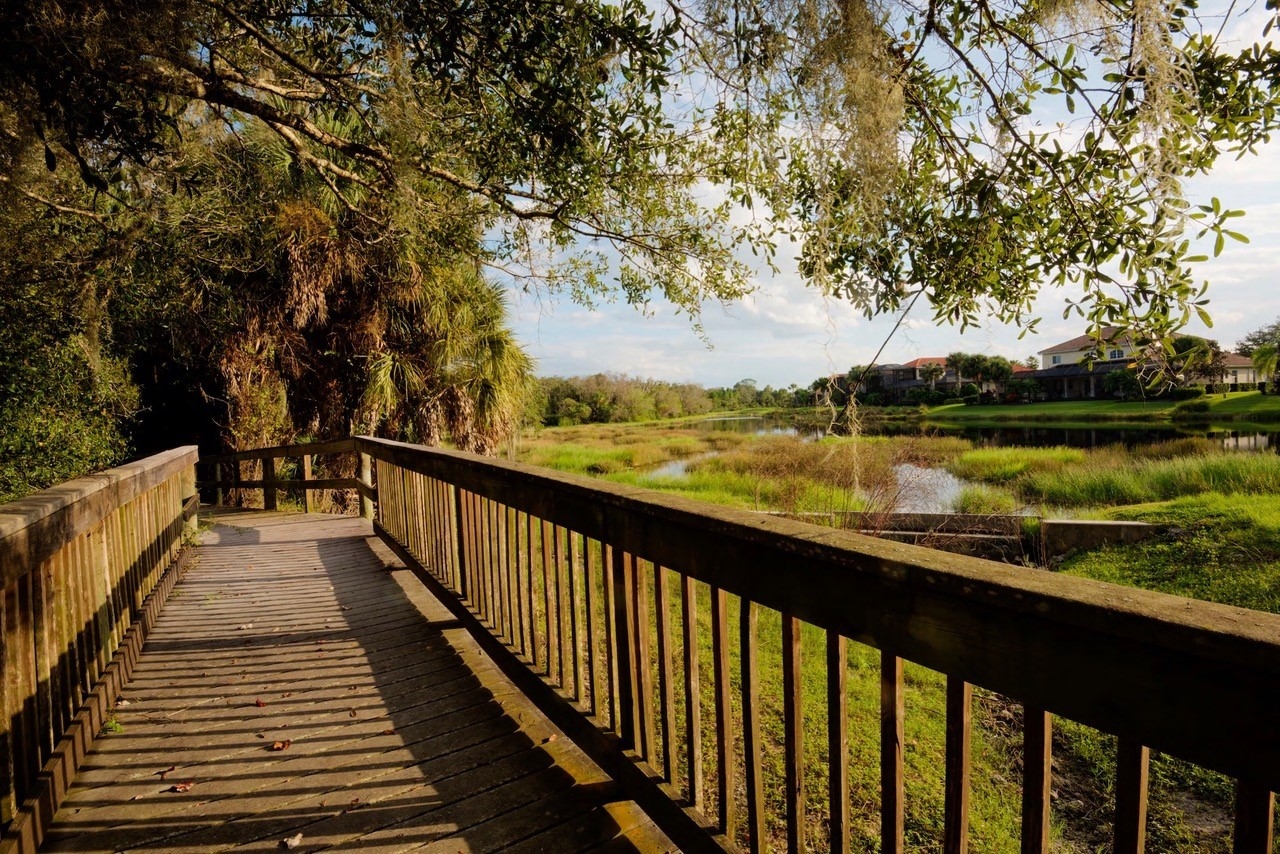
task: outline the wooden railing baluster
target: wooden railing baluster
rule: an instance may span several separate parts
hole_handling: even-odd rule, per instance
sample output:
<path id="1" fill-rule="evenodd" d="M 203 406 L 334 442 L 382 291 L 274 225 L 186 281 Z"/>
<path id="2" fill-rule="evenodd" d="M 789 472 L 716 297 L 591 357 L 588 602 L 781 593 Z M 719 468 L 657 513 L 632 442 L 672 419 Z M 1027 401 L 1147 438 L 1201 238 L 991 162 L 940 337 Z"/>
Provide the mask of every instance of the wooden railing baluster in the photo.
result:
<path id="1" fill-rule="evenodd" d="M 618 698 L 618 686 L 617 665 L 619 658 L 615 641 L 617 632 L 616 625 L 616 598 L 614 584 L 614 551 L 610 545 L 602 544 L 602 607 L 604 619 L 605 676 L 608 689 L 608 729 L 619 735 L 621 731 Z"/>
<path id="2" fill-rule="evenodd" d="M 1147 805 L 1149 774 L 1149 748 L 1130 738 L 1121 735 L 1117 745 L 1116 796 L 1114 828 L 1114 854 L 1141 854 L 1145 848 Z"/>
<path id="3" fill-rule="evenodd" d="M 833 854 L 846 854 L 850 850 L 849 827 L 849 792 L 848 732 L 847 641 L 837 632 L 828 630 L 826 634 L 827 650 L 827 703 L 828 725 L 829 803 L 829 846 Z"/>
<path id="4" fill-rule="evenodd" d="M 543 609 L 545 628 L 545 655 L 544 668 L 545 674 L 549 679 L 553 677 L 554 618 L 551 603 L 552 568 L 554 559 L 554 530 L 547 520 L 540 520 L 540 550 L 542 558 L 542 581 Z"/>
<path id="5" fill-rule="evenodd" d="M 635 654 L 636 672 L 635 683 L 638 687 L 637 702 L 639 744 L 637 750 L 641 757 L 652 765 L 656 764 L 656 742 L 654 712 L 654 696 L 652 676 L 652 647 L 650 633 L 649 586 L 644 562 L 632 555 L 635 639 Z"/>
<path id="6" fill-rule="evenodd" d="M 744 746 L 744 769 L 746 788 L 747 822 L 746 826 L 748 849 L 753 854 L 765 851 L 765 814 L 761 744 L 759 698 L 760 686 L 757 643 L 758 625 L 758 605 L 743 597 L 740 601 L 739 623 Z"/>
<path id="7" fill-rule="evenodd" d="M 633 681 L 634 663 L 633 637 L 630 590 L 632 569 L 629 555 L 616 548 L 612 554 L 613 637 L 616 661 L 615 685 L 617 700 L 617 731 L 624 749 L 635 749 L 637 744 L 635 703 L 636 699 L 636 688 Z"/>
<path id="8" fill-rule="evenodd" d="M 732 716 L 727 608 L 727 590 L 713 586 L 711 593 L 712 654 L 714 669 L 716 719 L 717 787 L 719 827 L 732 840 L 736 830 L 736 811 L 734 765 L 734 752 L 735 736 Z"/>
<path id="9" fill-rule="evenodd" d="M 683 666 L 685 681 L 686 727 L 685 738 L 686 752 L 686 774 L 689 802 L 696 809 L 700 811 L 705 807 L 705 796 L 703 770 L 701 708 L 701 684 L 699 675 L 698 627 L 696 580 L 685 574 L 682 578 L 682 604 Z"/>
<path id="10" fill-rule="evenodd" d="M 788 851 L 792 854 L 800 854 L 805 851 L 804 733 L 803 700 L 801 677 L 802 638 L 800 621 L 785 612 L 782 616 L 783 688 L 785 741 L 784 745 Z"/>
<path id="11" fill-rule="evenodd" d="M 946 726 L 944 804 L 944 851 L 948 854 L 963 854 L 967 849 L 968 837 L 971 721 L 972 707 L 972 689 L 970 684 L 958 677 L 948 676 L 946 683 Z"/>
<path id="12" fill-rule="evenodd" d="M 1049 845 L 1050 810 L 1052 721 L 1050 715 L 1042 709 L 1027 705 L 1023 709 L 1024 727 L 1024 766 L 1022 786 L 1022 809 L 1021 854 L 1047 854 Z"/>
<path id="13" fill-rule="evenodd" d="M 566 546 L 567 558 L 566 563 L 568 595 L 570 663 L 572 687 L 571 694 L 577 702 L 582 703 L 584 698 L 582 671 L 582 659 L 579 635 L 579 609 L 580 605 L 578 589 L 580 579 L 579 560 L 583 557 L 580 536 L 571 530 L 566 532 Z"/>
<path id="14" fill-rule="evenodd" d="M 275 459 L 269 455 L 262 458 L 263 480 L 268 482 L 276 481 Z M 278 503 L 278 490 L 272 487 L 263 489 L 263 505 L 265 510 L 276 510 Z"/>
<path id="15" fill-rule="evenodd" d="M 1258 784 L 1240 780 L 1236 785 L 1233 854 L 1271 854 L 1274 831 L 1275 799 L 1274 793 L 1264 784 Z"/>
<path id="16" fill-rule="evenodd" d="M 881 792 L 881 854 L 902 854 L 905 848 L 905 814 L 903 769 L 904 727 L 904 696 L 903 659 L 883 650 L 881 656 L 881 726 L 880 730 Z"/>
<path id="17" fill-rule="evenodd" d="M 587 691 L 590 699 L 589 712 L 594 717 L 600 716 L 600 706 L 597 675 L 598 661 L 598 640 L 595 614 L 599 610 L 596 580 L 599 572 L 601 547 L 599 541 L 584 538 L 584 603 L 586 618 L 586 659 Z"/>
<path id="18" fill-rule="evenodd" d="M 676 784 L 675 742 L 678 736 L 676 730 L 676 710 L 671 628 L 671 606 L 669 580 L 669 570 L 660 566 L 655 566 L 656 627 L 657 631 L 659 678 L 659 696 L 662 737 L 662 768 L 664 779 L 672 785 Z"/>

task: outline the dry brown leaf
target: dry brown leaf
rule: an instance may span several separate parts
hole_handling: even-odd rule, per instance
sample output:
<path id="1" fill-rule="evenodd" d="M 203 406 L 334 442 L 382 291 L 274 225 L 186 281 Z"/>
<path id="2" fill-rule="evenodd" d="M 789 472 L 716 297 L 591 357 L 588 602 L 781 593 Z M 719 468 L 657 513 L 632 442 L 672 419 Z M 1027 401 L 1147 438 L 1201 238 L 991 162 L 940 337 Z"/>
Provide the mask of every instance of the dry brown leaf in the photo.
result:
<path id="1" fill-rule="evenodd" d="M 303 834 L 300 832 L 293 836 L 285 838 L 281 840 L 281 846 L 287 849 L 292 849 L 301 845 Z"/>
<path id="2" fill-rule="evenodd" d="M 350 718 L 351 717 L 357 717 L 357 710 L 353 708 L 352 708 L 349 713 Z"/>
<path id="3" fill-rule="evenodd" d="M 290 691 L 285 693 L 281 695 L 283 699 L 292 696 L 293 692 Z"/>
<path id="4" fill-rule="evenodd" d="M 159 776 L 161 780 L 166 779 L 167 774 L 177 769 L 175 765 L 172 765 L 165 769 L 155 772 L 153 772 L 153 776 Z"/>
<path id="5" fill-rule="evenodd" d="M 276 741 L 271 745 L 270 750 L 275 751 L 281 751 L 286 750 L 291 746 L 292 742 L 289 738 L 282 741 Z"/>
<path id="6" fill-rule="evenodd" d="M 178 793 L 185 793 L 194 787 L 195 783 L 194 781 L 187 781 L 175 784 L 167 791 Z"/>
<path id="7" fill-rule="evenodd" d="M 255 698 L 255 705 L 258 707 L 264 707 L 268 704 L 260 698 Z"/>
<path id="8" fill-rule="evenodd" d="M 542 740 L 543 744 L 550 743 L 556 741 L 557 736 L 555 734 L 551 734 Z"/>
<path id="9" fill-rule="evenodd" d="M 391 735 L 395 734 L 395 729 L 384 729 L 381 734 L 384 735 Z"/>

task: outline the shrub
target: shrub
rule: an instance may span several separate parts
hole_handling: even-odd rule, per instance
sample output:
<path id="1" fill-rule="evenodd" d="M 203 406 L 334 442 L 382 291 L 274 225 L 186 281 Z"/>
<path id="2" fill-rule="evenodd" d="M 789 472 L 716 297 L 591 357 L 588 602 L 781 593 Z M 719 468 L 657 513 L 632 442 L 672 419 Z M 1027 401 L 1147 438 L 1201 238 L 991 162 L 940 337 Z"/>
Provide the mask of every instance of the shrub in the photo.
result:
<path id="1" fill-rule="evenodd" d="M 989 391 L 980 392 L 979 399 L 979 405 L 993 405 L 999 402 L 997 395 Z"/>
<path id="2" fill-rule="evenodd" d="M 966 405 L 970 406 L 979 404 L 979 394 L 974 394 L 972 395 L 966 395 L 961 398 L 961 401 Z"/>
<path id="3" fill-rule="evenodd" d="M 1261 381 L 1256 384 L 1257 391 L 1263 394 L 1267 393 L 1267 381 Z"/>
<path id="4" fill-rule="evenodd" d="M 980 394 L 981 390 L 977 384 L 970 382 L 961 386 L 958 392 L 961 397 L 976 396 Z"/>
<path id="5" fill-rule="evenodd" d="M 1189 400 L 1178 404 L 1174 409 L 1171 416 L 1174 420 L 1183 419 L 1192 419 L 1210 412 L 1210 401 L 1203 399 Z"/>
<path id="6" fill-rule="evenodd" d="M 1258 383 L 1233 383 L 1231 388 L 1235 391 L 1245 392 L 1258 390 Z"/>
<path id="7" fill-rule="evenodd" d="M 1183 400 L 1188 400 L 1205 396 L 1205 391 L 1203 387 L 1195 386 L 1189 386 L 1171 389 L 1161 396 L 1165 399 L 1174 401 Z"/>

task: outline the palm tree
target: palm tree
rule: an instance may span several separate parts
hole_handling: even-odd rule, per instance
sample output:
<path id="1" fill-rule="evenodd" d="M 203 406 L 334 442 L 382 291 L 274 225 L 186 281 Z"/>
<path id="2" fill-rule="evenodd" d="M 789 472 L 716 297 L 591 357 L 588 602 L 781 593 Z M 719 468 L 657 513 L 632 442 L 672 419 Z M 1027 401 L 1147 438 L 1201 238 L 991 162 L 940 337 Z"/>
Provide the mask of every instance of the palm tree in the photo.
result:
<path id="1" fill-rule="evenodd" d="M 940 363 L 926 363 L 919 368 L 919 375 L 921 379 L 929 383 L 930 391 L 935 390 L 937 380 L 942 378 L 945 374 L 945 368 Z"/>
<path id="2" fill-rule="evenodd" d="M 1277 370 L 1278 355 L 1280 355 L 1277 345 L 1273 343 L 1261 345 L 1254 350 L 1252 357 L 1254 368 L 1259 382 L 1267 382 L 1270 388 L 1270 382 Z"/>

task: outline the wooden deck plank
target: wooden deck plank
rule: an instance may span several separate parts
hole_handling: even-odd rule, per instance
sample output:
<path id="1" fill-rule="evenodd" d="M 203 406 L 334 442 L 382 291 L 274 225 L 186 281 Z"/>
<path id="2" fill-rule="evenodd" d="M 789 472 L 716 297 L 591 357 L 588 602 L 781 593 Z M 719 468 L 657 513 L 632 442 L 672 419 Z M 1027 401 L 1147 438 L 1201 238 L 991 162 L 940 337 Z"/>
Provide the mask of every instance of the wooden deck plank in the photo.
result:
<path id="1" fill-rule="evenodd" d="M 98 740 L 60 811 L 44 851 L 107 851 L 142 849 L 187 852 L 280 850 L 281 840 L 302 833 L 301 852 L 336 846 L 364 851 L 537 849 L 540 839 L 561 851 L 585 850 L 616 839 L 625 850 L 670 850 L 670 843 L 620 790 L 506 680 L 443 606 L 371 536 L 368 521 L 341 517 L 255 512 L 222 517 L 197 550 L 196 563 L 179 585 L 149 639 L 114 715 L 123 729 Z"/>

